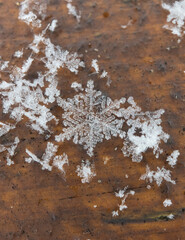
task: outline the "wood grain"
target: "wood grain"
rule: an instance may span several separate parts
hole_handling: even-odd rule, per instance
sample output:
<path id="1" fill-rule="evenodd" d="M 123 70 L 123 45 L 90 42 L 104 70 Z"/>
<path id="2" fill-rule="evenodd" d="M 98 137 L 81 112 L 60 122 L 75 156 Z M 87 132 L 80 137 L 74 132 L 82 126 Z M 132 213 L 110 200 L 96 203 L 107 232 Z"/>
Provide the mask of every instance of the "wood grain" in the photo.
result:
<path id="1" fill-rule="evenodd" d="M 54 18 L 59 21 L 56 31 L 48 36 L 54 44 L 60 45 L 65 49 L 83 54 L 85 62 L 89 63 L 99 55 L 99 62 L 110 74 L 112 81 L 111 88 L 106 86 L 106 80 L 100 80 L 93 76 L 95 87 L 113 99 L 132 96 L 143 111 L 153 111 L 161 108 L 165 109 L 162 126 L 171 137 L 163 147 L 166 152 L 157 160 L 149 150 L 141 163 L 133 163 L 130 158 L 124 157 L 121 150 L 124 141 L 116 138 L 97 144 L 94 156 L 91 160 L 95 163 L 97 175 L 90 184 L 82 184 L 80 178 L 76 176 L 75 169 L 82 159 L 88 159 L 88 156 L 81 146 L 75 144 L 71 141 L 61 142 L 61 151 L 68 153 L 70 164 L 66 169 L 65 179 L 57 170 L 50 172 L 42 170 L 38 163 L 27 164 L 24 160 L 26 155 L 25 148 L 30 146 L 40 157 L 44 151 L 46 144 L 44 137 L 29 129 L 25 124 L 24 118 L 8 137 L 7 141 L 19 134 L 21 142 L 18 147 L 14 165 L 9 167 L 5 164 L 5 160 L 1 156 L 0 169 L 0 240 L 108 240 L 185 240 L 185 173 L 184 169 L 185 149 L 185 74 L 185 38 L 178 44 L 178 38 L 169 31 L 162 28 L 166 22 L 167 12 L 161 8 L 161 0 L 108 0 L 88 1 L 76 0 L 75 4 L 82 12 L 82 19 L 79 25 L 73 17 L 68 15 L 65 1 L 51 0 L 49 4 L 45 26 Z M 0 54 L 3 59 L 14 61 L 13 55 L 15 51 L 28 45 L 33 39 L 33 32 L 26 24 L 18 20 L 19 4 L 12 0 L 0 1 Z M 157 166 L 167 166 L 165 159 L 172 151 L 178 149 L 181 154 L 177 164 L 173 171 L 172 178 L 176 180 L 176 185 L 163 182 L 159 188 L 154 183 L 149 191 L 146 187 L 147 183 L 137 180 L 145 171 L 146 163 L 156 169 Z M 85 85 L 91 72 L 90 68 L 86 68 L 76 76 L 68 71 L 63 69 L 58 72 L 59 86 L 64 98 L 74 96 L 75 91 L 70 88 L 72 81 L 78 81 Z M 120 202 L 114 194 L 117 189 L 121 189 L 127 185 L 136 192 L 134 197 L 129 196 L 127 203 L 128 209 L 117 218 L 112 218 L 111 213 Z M 52 112 L 61 119 L 62 110 L 53 104 Z M 162 203 L 166 198 L 170 198 L 174 204 L 166 209 Z M 58 134 L 62 129 L 62 120 L 59 126 L 51 128 Z M 33 75 L 38 67 L 36 63 L 30 70 L 29 76 Z M 126 25 L 131 18 L 133 24 L 125 29 L 121 29 L 121 25 Z M 166 216 L 172 212 L 176 219 L 169 221 Z M 0 118 L 7 121 L 8 117 L 1 113 Z M 104 158 L 108 158 L 108 163 L 104 165 Z M 130 178 L 124 178 L 126 173 Z M 117 146 L 118 150 L 114 151 Z"/>

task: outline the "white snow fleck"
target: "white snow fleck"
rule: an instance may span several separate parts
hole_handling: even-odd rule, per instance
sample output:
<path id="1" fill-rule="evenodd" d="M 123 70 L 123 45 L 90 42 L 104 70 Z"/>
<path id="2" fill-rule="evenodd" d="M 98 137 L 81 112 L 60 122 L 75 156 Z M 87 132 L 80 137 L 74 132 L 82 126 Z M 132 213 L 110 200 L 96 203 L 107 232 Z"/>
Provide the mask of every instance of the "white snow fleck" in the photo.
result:
<path id="1" fill-rule="evenodd" d="M 170 199 L 166 199 L 166 201 L 165 199 L 163 203 L 164 207 L 172 206 L 170 205 L 172 205 L 172 201 Z"/>
<path id="2" fill-rule="evenodd" d="M 132 20 L 129 20 L 127 24 L 125 25 L 121 25 L 122 30 L 123 29 L 125 29 L 129 26 L 132 25 Z"/>
<path id="3" fill-rule="evenodd" d="M 176 151 L 173 151 L 171 155 L 167 157 L 167 160 L 166 160 L 168 163 L 172 168 L 176 165 L 178 156 L 180 155 L 180 152 L 178 150 L 174 150 Z"/>
<path id="4" fill-rule="evenodd" d="M 146 167 L 146 173 L 139 178 L 142 180 L 146 180 L 150 182 L 151 184 L 153 181 L 154 180 L 158 186 L 160 186 L 163 180 L 164 180 L 173 184 L 176 184 L 174 180 L 171 179 L 171 172 L 170 170 L 166 170 L 163 166 L 161 169 L 158 167 L 157 166 L 157 171 L 150 171 L 150 169 L 148 165 Z"/>
<path id="5" fill-rule="evenodd" d="M 81 177 L 81 182 L 84 183 L 89 183 L 94 176 L 96 176 L 94 164 L 91 164 L 89 161 L 89 160 L 84 161 L 83 159 L 81 165 L 78 165 L 77 168 L 76 172 L 79 177 Z"/>
<path id="6" fill-rule="evenodd" d="M 104 78 L 108 76 L 108 74 L 104 69 L 100 77 L 100 78 Z"/>
<path id="7" fill-rule="evenodd" d="M 95 70 L 96 73 L 99 73 L 99 69 L 98 60 L 97 59 L 93 59 L 91 65 Z"/>
<path id="8" fill-rule="evenodd" d="M 169 214 L 167 217 L 171 220 L 174 219 L 174 215 L 173 214 Z"/>
<path id="9" fill-rule="evenodd" d="M 49 25 L 49 30 L 53 32 L 55 31 L 53 30 L 55 30 L 57 26 L 58 20 L 54 19 L 51 23 L 50 27 Z"/>
<path id="10" fill-rule="evenodd" d="M 71 84 L 71 88 L 74 88 L 77 93 L 79 90 L 82 91 L 84 90 L 82 86 L 82 84 L 75 82 L 74 82 Z"/>
<path id="11" fill-rule="evenodd" d="M 116 211 L 112 211 L 112 217 L 120 216 L 119 215 L 119 211 L 118 210 Z"/>
<path id="12" fill-rule="evenodd" d="M 166 29 L 171 30 L 172 33 L 180 37 L 182 37 L 183 34 L 184 36 L 185 30 L 184 32 L 185 10 L 185 0 L 180 0 L 182 1 L 176 1 L 172 4 L 167 4 L 162 1 L 162 7 L 170 12 L 167 18 L 167 21 L 169 23 L 163 26 Z"/>
<path id="13" fill-rule="evenodd" d="M 67 4 L 68 12 L 69 15 L 73 15 L 76 19 L 78 23 L 80 22 L 81 18 L 81 11 L 77 12 L 77 11 L 76 7 L 72 5 L 72 2 L 74 1 L 70 0 L 66 0 Z"/>
<path id="14" fill-rule="evenodd" d="M 9 61 L 5 61 L 1 60 L 1 56 L 0 59 L 0 71 L 4 71 L 8 66 L 9 65 Z"/>
<path id="15" fill-rule="evenodd" d="M 107 71 L 103 70 L 100 76 L 98 77 L 102 78 L 100 79 L 107 78 L 107 80 L 106 85 L 110 87 L 111 82 L 112 82 L 110 77 Z M 95 73 L 98 74 L 100 73 L 100 69 L 98 64 L 98 60 L 97 59 L 93 59 L 91 63 L 91 66 L 95 69 Z"/>
<path id="16" fill-rule="evenodd" d="M 21 58 L 23 55 L 23 48 L 21 51 L 19 50 L 14 53 L 14 57 L 19 58 Z"/>

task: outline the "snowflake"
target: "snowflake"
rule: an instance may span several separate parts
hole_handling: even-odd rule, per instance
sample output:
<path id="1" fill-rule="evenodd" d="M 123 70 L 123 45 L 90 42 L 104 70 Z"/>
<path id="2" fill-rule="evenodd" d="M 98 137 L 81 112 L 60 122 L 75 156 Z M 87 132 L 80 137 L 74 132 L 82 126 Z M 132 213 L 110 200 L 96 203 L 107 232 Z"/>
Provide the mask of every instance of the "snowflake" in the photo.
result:
<path id="1" fill-rule="evenodd" d="M 55 138 L 57 142 L 64 141 L 65 139 L 69 140 L 73 138 L 73 143 L 83 145 L 84 148 L 89 156 L 93 156 L 93 151 L 97 143 L 101 142 L 105 139 L 107 140 L 111 139 L 111 136 L 124 138 L 125 133 L 121 129 L 123 125 L 124 119 L 116 119 L 119 115 L 119 109 L 121 104 L 125 103 L 125 98 L 122 98 L 119 100 L 112 101 L 110 98 L 103 95 L 102 92 L 94 90 L 94 84 L 91 79 L 87 84 L 87 88 L 85 89 L 85 93 L 81 93 L 77 95 L 72 99 L 65 100 L 61 98 L 58 98 L 58 104 L 63 108 L 65 112 L 62 116 L 64 120 L 63 123 L 65 127 L 62 133 Z"/>
<path id="2" fill-rule="evenodd" d="M 89 161 L 89 160 L 84 161 L 82 160 L 81 166 L 79 165 L 77 166 L 77 170 L 76 170 L 78 177 L 79 175 L 82 179 L 81 180 L 82 183 L 89 183 L 91 179 L 95 176 L 96 176 L 95 169 L 95 167 L 93 163 L 92 165 Z"/>
<path id="3" fill-rule="evenodd" d="M 151 183 L 154 181 L 152 180 L 156 181 L 156 183 L 159 187 L 164 179 L 165 180 L 168 182 L 173 183 L 171 184 L 176 184 L 176 182 L 175 181 L 171 179 L 171 172 L 170 170 L 166 170 L 163 166 L 161 169 L 158 167 L 157 166 L 157 171 L 150 171 L 150 169 L 148 165 L 146 167 L 146 173 L 139 178 L 142 180 L 147 180 Z"/>
<path id="4" fill-rule="evenodd" d="M 164 207 L 168 207 L 172 205 L 172 203 L 171 199 L 165 199 L 163 203 Z"/>
<path id="5" fill-rule="evenodd" d="M 124 211 L 122 210 L 127 209 L 127 205 L 125 204 L 126 200 L 129 195 L 133 195 L 131 196 L 135 195 L 135 191 L 131 190 L 127 192 L 128 186 L 126 186 L 123 190 L 119 190 L 119 192 L 114 194 L 117 196 L 115 197 L 119 197 L 121 200 L 121 204 L 117 206 L 119 206 L 119 210 L 113 211 L 112 214 L 113 217 L 119 216 L 119 211 Z"/>
<path id="6" fill-rule="evenodd" d="M 167 157 L 167 160 L 166 160 L 171 167 L 174 168 L 175 164 L 176 165 L 178 157 L 180 154 L 181 153 L 177 150 L 173 151 L 171 155 Z"/>

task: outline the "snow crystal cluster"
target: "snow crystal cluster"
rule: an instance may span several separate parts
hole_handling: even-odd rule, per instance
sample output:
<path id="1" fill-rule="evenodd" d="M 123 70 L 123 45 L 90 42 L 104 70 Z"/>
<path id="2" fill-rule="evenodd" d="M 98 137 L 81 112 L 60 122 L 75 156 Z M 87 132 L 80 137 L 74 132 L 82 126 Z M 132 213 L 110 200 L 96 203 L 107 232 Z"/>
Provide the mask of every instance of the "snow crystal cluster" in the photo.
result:
<path id="1" fill-rule="evenodd" d="M 180 0 L 182 1 L 176 1 L 172 4 L 169 4 L 162 2 L 162 6 L 165 10 L 169 11 L 169 16 L 168 14 L 167 20 L 168 24 L 164 25 L 164 28 L 170 30 L 171 30 L 171 32 L 179 37 L 181 37 L 183 36 L 185 32 L 184 28 L 185 18 L 185 0 Z"/>
<path id="2" fill-rule="evenodd" d="M 142 180 L 146 180 L 150 182 L 151 184 L 154 180 L 159 187 L 163 181 L 164 180 L 173 184 L 176 184 L 174 180 L 171 179 L 171 172 L 170 170 L 166 170 L 163 166 L 162 168 L 157 167 L 157 171 L 150 171 L 150 169 L 148 165 L 146 167 L 146 173 L 141 176 L 140 179 Z"/>

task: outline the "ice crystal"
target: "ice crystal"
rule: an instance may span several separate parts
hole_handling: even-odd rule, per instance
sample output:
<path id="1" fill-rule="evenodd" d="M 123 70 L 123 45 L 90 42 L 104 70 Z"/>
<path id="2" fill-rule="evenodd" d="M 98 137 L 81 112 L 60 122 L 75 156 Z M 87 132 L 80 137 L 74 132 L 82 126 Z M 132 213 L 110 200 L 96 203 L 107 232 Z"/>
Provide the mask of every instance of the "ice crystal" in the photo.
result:
<path id="1" fill-rule="evenodd" d="M 19 58 L 21 58 L 23 55 L 23 48 L 21 51 L 19 50 L 14 53 L 14 57 Z"/>
<path id="2" fill-rule="evenodd" d="M 99 67 L 97 63 L 99 61 L 97 59 L 93 59 L 92 62 L 92 64 L 91 64 L 93 68 L 94 68 L 96 73 L 99 73 Z"/>
<path id="3" fill-rule="evenodd" d="M 42 167 L 42 170 L 46 170 L 51 171 L 53 167 L 54 166 L 58 168 L 63 174 L 65 174 L 64 167 L 63 169 L 64 164 L 68 164 L 68 158 L 66 154 L 60 155 L 55 156 L 56 153 L 58 149 L 58 146 L 53 144 L 54 143 L 48 142 L 47 145 L 45 152 L 40 159 L 34 154 L 27 149 L 26 148 L 26 152 L 29 156 L 29 158 L 25 158 L 25 161 L 28 163 L 35 162 L 39 163 Z"/>
<path id="4" fill-rule="evenodd" d="M 15 137 L 14 142 L 12 143 L 7 144 L 3 145 L 0 145 L 0 153 L 5 152 L 7 152 L 6 159 L 8 167 L 9 166 L 13 164 L 14 164 L 14 162 L 11 158 L 15 155 L 15 151 L 20 141 L 18 137 Z"/>
<path id="5" fill-rule="evenodd" d="M 100 79 L 107 78 L 106 86 L 107 85 L 109 88 L 111 83 L 112 82 L 110 77 L 107 71 L 103 70 L 100 71 L 100 67 L 99 66 L 98 61 L 97 59 L 93 59 L 91 63 L 91 67 L 94 68 L 95 72 L 94 73 L 99 75 Z"/>
<path id="6" fill-rule="evenodd" d="M 54 19 L 51 23 L 50 27 L 49 25 L 49 30 L 53 32 L 57 26 L 58 20 Z"/>
<path id="7" fill-rule="evenodd" d="M 180 152 L 178 150 L 174 150 L 176 151 L 173 151 L 171 155 L 167 157 L 167 160 L 166 160 L 168 163 L 172 168 L 176 165 L 178 156 L 180 155 Z"/>
<path id="8" fill-rule="evenodd" d="M 167 18 L 167 20 L 168 24 L 164 25 L 164 29 L 165 28 L 172 31 L 172 33 L 180 37 L 185 33 L 184 29 L 185 17 L 185 0 L 180 0 L 182 1 L 176 1 L 171 5 L 172 4 L 167 4 L 163 2 L 162 3 L 162 7 L 170 12 Z"/>
<path id="9" fill-rule="evenodd" d="M 77 11 L 76 7 L 72 5 L 72 2 L 74 1 L 70 0 L 66 0 L 67 4 L 68 12 L 69 15 L 72 15 L 76 18 L 77 22 L 80 22 L 81 16 L 81 11 L 77 12 Z"/>
<path id="10" fill-rule="evenodd" d="M 128 191 L 127 192 L 128 186 L 126 186 L 123 190 L 119 190 L 119 192 L 115 193 L 116 197 L 119 197 L 121 200 L 121 204 L 117 206 L 119 206 L 119 210 L 115 211 L 112 212 L 112 216 L 114 217 L 119 215 L 119 211 L 124 211 L 122 210 L 127 209 L 127 205 L 125 204 L 126 200 L 129 195 L 133 195 L 131 196 L 135 195 L 135 191 L 132 190 Z"/>
<path id="11" fill-rule="evenodd" d="M 128 119 L 127 123 L 130 128 L 128 130 L 125 141 L 124 140 L 124 145 L 122 149 L 124 156 L 128 156 L 132 155 L 132 161 L 136 162 L 140 162 L 143 158 L 143 153 L 147 151 L 146 150 L 150 148 L 154 150 L 153 151 L 157 159 L 159 156 L 163 151 L 159 146 L 160 142 L 162 141 L 166 142 L 168 140 L 169 136 L 169 135 L 164 132 L 160 124 L 162 122 L 160 117 L 165 112 L 162 109 L 154 112 L 148 112 L 144 113 L 135 111 L 134 114 L 133 118 Z"/>
<path id="12" fill-rule="evenodd" d="M 4 71 L 8 66 L 9 65 L 9 61 L 3 61 L 0 56 L 0 71 Z"/>
<path id="13" fill-rule="evenodd" d="M 84 161 L 83 159 L 81 165 L 79 165 L 78 164 L 77 169 L 76 171 L 78 176 L 81 177 L 81 182 L 84 183 L 89 183 L 94 176 L 96 176 L 94 164 L 91 164 L 89 161 L 89 160 Z"/>
<path id="14" fill-rule="evenodd" d="M 4 135 L 10 131 L 10 130 L 15 128 L 15 126 L 8 123 L 6 124 L 2 122 L 0 122 L 0 137 Z"/>
<path id="15" fill-rule="evenodd" d="M 87 84 L 85 91 L 85 93 L 81 93 L 77 95 L 72 99 L 69 98 L 65 100 L 61 98 L 58 99 L 58 104 L 63 108 L 65 112 L 62 116 L 64 125 L 63 132 L 55 138 L 57 142 L 73 139 L 73 143 L 82 145 L 87 152 L 89 156 L 93 156 L 93 151 L 97 143 L 102 142 L 104 139 L 109 140 L 112 136 L 116 137 L 118 136 L 123 138 L 125 133 L 121 129 L 123 125 L 124 119 L 118 119 L 120 105 L 126 102 L 124 97 L 119 100 L 112 101 L 110 98 L 103 95 L 102 92 L 94 90 L 94 82 L 90 80 Z"/>
<path id="16" fill-rule="evenodd" d="M 157 171 L 150 171 L 150 169 L 148 165 L 146 167 L 146 173 L 139 178 L 142 180 L 146 180 L 150 182 L 151 184 L 153 181 L 154 180 L 159 187 L 163 181 L 164 180 L 173 184 L 176 184 L 174 180 L 171 179 L 171 172 L 170 170 L 166 170 L 163 166 L 161 169 L 158 167 L 157 166 Z"/>
<path id="17" fill-rule="evenodd" d="M 163 203 L 164 207 L 167 207 L 172 205 L 172 201 L 169 199 L 165 199 Z"/>

